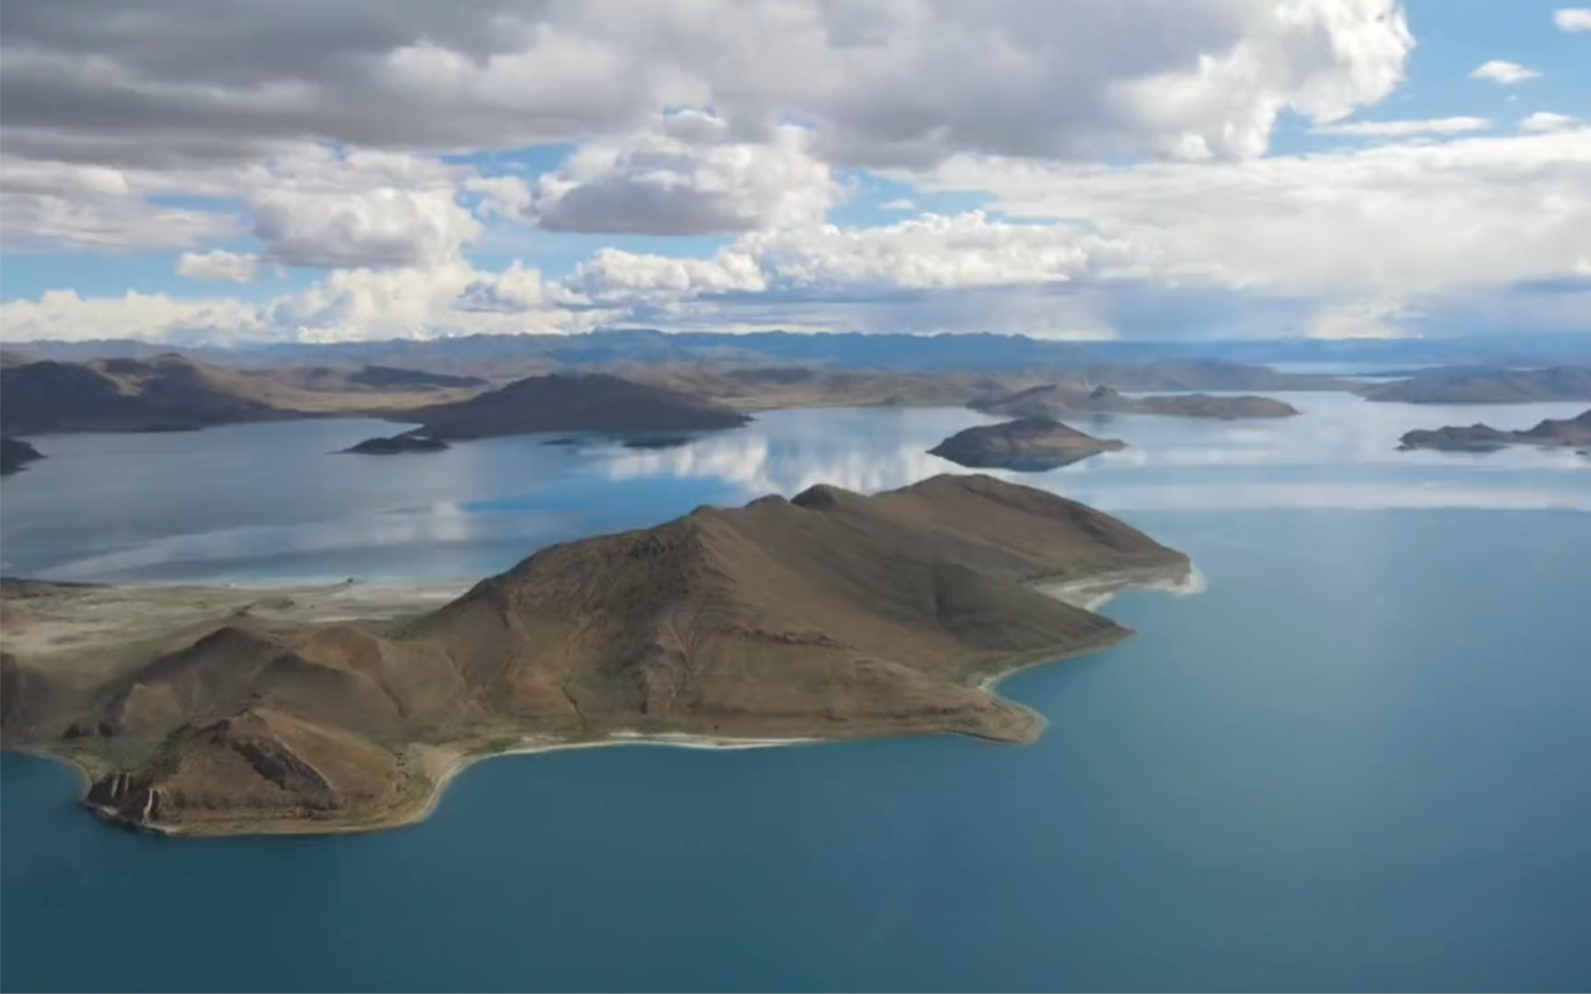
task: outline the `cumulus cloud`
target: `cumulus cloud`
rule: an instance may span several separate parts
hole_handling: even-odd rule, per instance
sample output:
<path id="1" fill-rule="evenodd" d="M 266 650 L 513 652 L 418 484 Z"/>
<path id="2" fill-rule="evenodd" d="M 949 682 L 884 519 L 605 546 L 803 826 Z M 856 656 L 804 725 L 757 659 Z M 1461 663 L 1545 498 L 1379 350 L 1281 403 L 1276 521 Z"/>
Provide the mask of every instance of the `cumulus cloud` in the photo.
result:
<path id="1" fill-rule="evenodd" d="M 223 343 L 254 338 L 266 329 L 256 308 L 233 299 L 176 299 L 164 294 L 143 294 L 131 291 L 121 297 L 84 299 L 73 290 L 49 290 L 35 300 L 14 300 L 0 303 L 0 334 L 8 341 L 50 339 L 70 341 L 121 338 L 131 338 L 176 344 L 195 342 Z"/>
<path id="2" fill-rule="evenodd" d="M 887 211 L 912 211 L 916 209 L 915 203 L 911 199 L 903 198 L 886 201 L 880 205 L 880 209 Z"/>
<path id="3" fill-rule="evenodd" d="M 1559 113 L 1542 111 L 1533 113 L 1520 120 L 1519 127 L 1522 131 L 1538 133 L 1559 131 L 1574 127 L 1577 123 L 1577 119 L 1569 115 Z"/>
<path id="4" fill-rule="evenodd" d="M 960 151 L 1042 156 L 1086 156 L 1111 151 L 1227 156 L 1259 154 L 1283 109 L 1327 121 L 1382 98 L 1399 82 L 1411 42 L 1398 0 L 1184 0 L 1122 0 L 1107 6 L 1028 0 L 974 6 L 942 0 L 840 5 L 812 0 L 702 0 L 445 3 L 324 5 L 303 0 L 266 4 L 242 0 L 205 4 L 202 17 L 182 0 L 127 0 L 110 19 L 52 0 L 9 0 L 0 66 L 0 113 L 9 149 L 26 157 L 122 164 L 257 159 L 279 144 L 305 140 L 413 151 L 506 148 L 622 135 L 668 107 L 711 106 L 745 137 L 797 120 L 817 127 L 824 157 L 844 164 L 926 164 Z"/>
<path id="5" fill-rule="evenodd" d="M 340 152 L 311 144 L 278 148 L 271 158 L 249 163 L 200 164 L 177 169 L 90 166 L 67 162 L 0 157 L 0 185 L 7 247 L 125 250 L 199 247 L 206 242 L 251 234 L 265 243 L 262 255 L 288 266 L 416 265 L 447 259 L 480 234 L 480 225 L 456 199 L 457 185 L 470 171 L 427 157 L 368 151 Z M 177 196 L 217 201 L 216 208 L 175 207 L 163 202 Z"/>
<path id="6" fill-rule="evenodd" d="M 640 297 L 694 297 L 740 293 L 795 293 L 815 295 L 1029 285 L 1064 282 L 1084 274 L 1107 276 L 1133 272 L 1133 246 L 1060 224 L 1020 224 L 991 219 L 979 211 L 950 216 L 926 215 L 885 227 L 847 228 L 830 225 L 746 235 L 710 259 L 681 259 L 607 249 L 576 269 L 570 287 L 599 301 L 619 302 Z"/>
<path id="7" fill-rule="evenodd" d="M 1368 121 L 1320 125 L 1313 129 L 1314 133 L 1351 137 L 1390 138 L 1404 138 L 1425 135 L 1447 136 L 1487 130 L 1494 126 L 1491 120 L 1477 117 L 1457 116 L 1437 119 L 1415 120 Z"/>
<path id="8" fill-rule="evenodd" d="M 1469 74 L 1471 79 L 1486 81 L 1505 86 L 1516 85 L 1540 77 L 1540 72 L 1510 61 L 1500 60 L 1491 60 L 1482 64 Z"/>
<path id="9" fill-rule="evenodd" d="M 1321 297 L 1382 300 L 1390 293 L 1418 295 L 1572 275 L 1581 260 L 1591 259 L 1591 128 L 1573 128 L 1546 134 L 1464 138 L 1442 143 L 1381 144 L 1367 149 L 1220 164 L 1151 164 L 1122 168 L 1047 165 L 1011 160 L 961 158 L 915 180 L 920 188 L 989 191 L 1007 215 L 1042 219 L 1091 218 L 1102 236 L 1133 243 L 1136 266 L 1165 283 L 1189 281 L 1268 292 Z"/>
<path id="10" fill-rule="evenodd" d="M 517 263 L 502 272 L 481 271 L 457 259 L 431 268 L 338 270 L 303 291 L 255 304 L 228 298 L 178 299 L 162 294 L 129 293 L 121 297 L 84 299 L 71 290 L 51 290 L 34 300 L 14 300 L 0 304 L 0 337 L 7 341 L 131 338 L 173 344 L 285 341 L 339 341 L 427 337 L 463 333 L 569 332 L 586 330 L 617 315 L 598 308 L 569 308 L 560 305 L 579 302 L 560 288 L 542 289 L 540 274 Z M 513 306 L 484 309 L 473 305 L 485 296 Z"/>
<path id="11" fill-rule="evenodd" d="M 678 236 L 721 234 L 821 221 L 838 189 L 828 166 L 809 155 L 810 135 L 806 129 L 789 125 L 777 127 L 754 143 L 736 141 L 722 118 L 693 110 L 664 115 L 651 129 L 617 140 L 588 143 L 555 171 L 541 176 L 533 185 L 513 177 L 486 178 L 468 185 L 486 197 L 489 210 L 534 221 L 548 230 Z"/>
<path id="12" fill-rule="evenodd" d="M 1591 9 L 1583 8 L 1562 8 L 1555 11 L 1554 22 L 1558 30 L 1566 32 L 1591 32 Z"/>
<path id="13" fill-rule="evenodd" d="M 386 187 L 354 193 L 311 193 L 289 190 L 268 190 L 255 195 L 250 202 L 255 219 L 253 234 L 266 244 L 271 258 L 286 265 L 327 268 L 366 265 L 418 266 L 435 264 L 454 258 L 462 244 L 478 238 L 482 229 L 471 213 L 457 202 L 451 190 L 412 191 Z"/>
<path id="14" fill-rule="evenodd" d="M 248 283 L 254 281 L 260 261 L 258 256 L 250 254 L 241 254 L 220 250 L 215 250 L 205 253 L 184 252 L 179 258 L 176 268 L 179 275 L 196 280 Z"/>

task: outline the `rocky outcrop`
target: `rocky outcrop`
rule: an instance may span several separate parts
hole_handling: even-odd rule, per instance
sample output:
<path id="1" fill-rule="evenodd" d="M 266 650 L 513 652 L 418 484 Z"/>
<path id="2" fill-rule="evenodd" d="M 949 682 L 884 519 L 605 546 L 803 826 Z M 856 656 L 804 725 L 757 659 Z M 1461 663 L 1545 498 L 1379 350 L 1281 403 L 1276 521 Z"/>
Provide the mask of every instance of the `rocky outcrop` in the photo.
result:
<path id="1" fill-rule="evenodd" d="M 186 726 L 174 733 L 151 760 L 135 771 L 113 771 L 94 781 L 82 803 L 103 820 L 159 834 L 205 828 L 220 829 L 278 822 L 345 820 L 376 816 L 401 787 L 399 761 L 386 750 L 350 734 L 320 728 L 275 711 L 256 708 L 201 727 Z"/>
<path id="2" fill-rule="evenodd" d="M 10 474 L 20 470 L 30 463 L 45 457 L 28 442 L 3 435 L 0 439 L 0 475 Z"/>
<path id="3" fill-rule="evenodd" d="M 1514 445 L 1526 445 L 1542 447 L 1591 447 L 1591 409 L 1574 418 L 1558 420 L 1546 419 L 1529 429 L 1517 431 L 1500 430 L 1479 422 L 1468 427 L 1450 426 L 1432 430 L 1415 430 L 1402 435 L 1400 448 L 1404 450 L 1425 449 L 1478 452 L 1490 451 Z"/>

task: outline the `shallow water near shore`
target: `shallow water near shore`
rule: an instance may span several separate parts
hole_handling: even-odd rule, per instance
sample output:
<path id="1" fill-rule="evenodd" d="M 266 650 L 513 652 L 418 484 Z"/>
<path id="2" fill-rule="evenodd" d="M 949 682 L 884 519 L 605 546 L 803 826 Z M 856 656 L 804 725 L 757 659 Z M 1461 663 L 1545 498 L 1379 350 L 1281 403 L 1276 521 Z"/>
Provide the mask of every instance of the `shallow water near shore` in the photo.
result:
<path id="1" fill-rule="evenodd" d="M 1591 564 L 1591 474 L 1573 453 L 1506 452 L 1487 457 L 1391 452 L 1400 431 L 1456 422 L 1468 414 L 1298 394 L 1305 417 L 1280 425 L 1119 418 L 1079 428 L 1128 439 L 1134 450 L 1025 479 L 1091 501 L 1193 556 L 1207 584 L 1196 596 L 1124 593 L 1101 609 L 1141 633 L 1110 651 L 1011 677 L 999 689 L 1050 719 L 1045 737 L 1027 749 L 940 738 L 731 751 L 639 746 L 493 758 L 462 773 L 425 824 L 366 836 L 169 841 L 110 831 L 76 808 L 77 780 L 65 766 L 20 755 L 0 758 L 0 987 L 19 989 L 1575 989 L 1591 985 L 1591 666 L 1583 589 Z M 173 525 L 135 510 L 117 528 L 67 528 L 86 508 L 50 512 L 44 463 L 4 483 L 4 559 L 69 579 L 444 578 L 505 567 L 545 540 L 661 520 L 694 506 L 825 481 L 874 490 L 948 468 L 921 451 L 980 416 L 956 410 L 767 414 L 750 430 L 661 451 L 503 444 L 449 474 L 395 462 L 323 481 L 299 474 L 300 500 L 255 516 L 246 482 L 174 497 Z M 461 506 L 468 530 L 382 533 L 357 526 L 423 504 L 410 477 Z M 145 459 L 114 482 L 132 506 L 184 463 L 212 458 L 197 447 Z M 296 431 L 365 437 L 364 426 L 315 422 L 265 427 L 259 446 L 279 453 Z M 1565 415 L 1564 404 L 1485 410 L 1499 427 Z M 299 538 L 271 557 L 236 534 L 259 526 Z M 81 480 L 98 441 L 56 466 Z"/>

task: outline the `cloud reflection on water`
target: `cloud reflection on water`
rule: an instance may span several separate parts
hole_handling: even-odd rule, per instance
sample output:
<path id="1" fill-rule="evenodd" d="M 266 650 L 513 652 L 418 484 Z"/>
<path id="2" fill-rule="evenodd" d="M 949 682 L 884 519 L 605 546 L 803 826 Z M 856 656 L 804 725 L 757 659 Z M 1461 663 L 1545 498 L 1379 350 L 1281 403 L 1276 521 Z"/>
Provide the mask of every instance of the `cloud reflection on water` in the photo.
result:
<path id="1" fill-rule="evenodd" d="M 1572 417 L 1579 404 L 1540 404 L 1485 408 L 1371 404 L 1347 395 L 1307 394 L 1289 398 L 1306 413 L 1297 418 L 1263 422 L 1216 422 L 1138 415 L 1101 415 L 1076 419 L 1072 424 L 1093 434 L 1124 438 L 1131 447 L 1036 475 L 993 470 L 996 475 L 1063 492 L 1108 508 L 1195 511 L 1272 508 L 1355 509 L 1464 508 L 1591 510 L 1591 459 L 1570 450 L 1520 447 L 1484 454 L 1397 451 L 1397 438 L 1413 427 L 1472 422 L 1484 416 L 1496 423 L 1526 426 L 1546 417 Z M 788 496 L 822 482 L 867 492 L 903 486 L 942 472 L 967 471 L 926 451 L 955 429 L 990 420 L 972 412 L 942 410 L 878 419 L 864 431 L 826 432 L 817 429 L 841 412 L 809 411 L 770 412 L 745 431 L 707 436 L 682 449 L 623 454 L 605 464 L 601 471 L 615 482 L 660 476 L 717 478 L 735 484 L 747 497 L 773 492 Z M 842 412 L 854 430 L 857 412 Z"/>
<path id="2" fill-rule="evenodd" d="M 733 504 L 771 492 L 789 496 L 821 482 L 869 493 L 964 469 L 927 453 L 943 437 L 991 418 L 966 409 L 767 411 L 744 429 L 705 435 L 678 449 L 627 449 L 620 445 L 547 446 L 534 436 L 476 441 L 421 460 L 368 461 L 325 455 L 366 427 L 335 421 L 266 424 L 207 430 L 175 443 L 163 436 L 52 436 L 49 461 L 7 481 L 0 536 L 5 572 L 75 580 L 188 582 L 364 578 L 469 579 L 507 567 L 547 543 L 662 522 L 703 503 Z M 1042 474 L 996 473 L 1116 511 L 1218 512 L 1269 509 L 1360 510 L 1443 508 L 1591 511 L 1591 459 L 1570 451 L 1517 448 L 1483 455 L 1396 451 L 1397 438 L 1411 428 L 1486 421 L 1510 429 L 1577 414 L 1584 405 L 1546 404 L 1469 408 L 1370 404 L 1348 395 L 1302 394 L 1287 398 L 1305 414 L 1281 421 L 1229 423 L 1137 415 L 1095 415 L 1070 422 L 1093 435 L 1123 438 L 1131 447 Z"/>

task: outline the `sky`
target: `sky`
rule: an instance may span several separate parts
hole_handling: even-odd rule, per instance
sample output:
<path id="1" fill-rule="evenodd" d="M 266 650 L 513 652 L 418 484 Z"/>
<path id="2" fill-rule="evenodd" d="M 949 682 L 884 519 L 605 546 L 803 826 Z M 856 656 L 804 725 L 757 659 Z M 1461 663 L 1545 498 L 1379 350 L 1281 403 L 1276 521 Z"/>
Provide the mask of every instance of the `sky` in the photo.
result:
<path id="1" fill-rule="evenodd" d="M 0 339 L 137 338 L 176 345 L 373 340 L 481 333 L 575 333 L 613 326 L 699 331 L 1001 332 L 1056 339 L 1445 337 L 1484 333 L 1591 331 L 1591 9 L 1522 0 L 496 0 L 460 4 L 442 0 L 7 0 L 0 8 Z"/>

